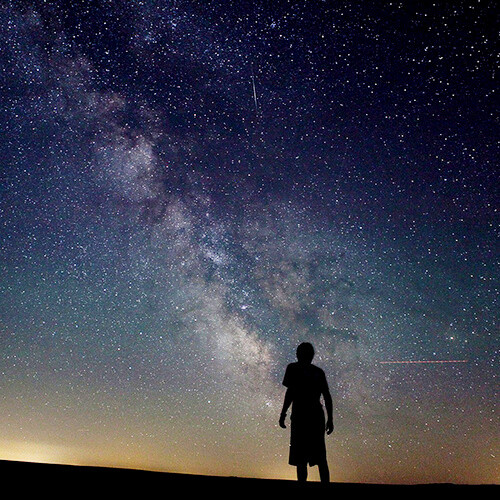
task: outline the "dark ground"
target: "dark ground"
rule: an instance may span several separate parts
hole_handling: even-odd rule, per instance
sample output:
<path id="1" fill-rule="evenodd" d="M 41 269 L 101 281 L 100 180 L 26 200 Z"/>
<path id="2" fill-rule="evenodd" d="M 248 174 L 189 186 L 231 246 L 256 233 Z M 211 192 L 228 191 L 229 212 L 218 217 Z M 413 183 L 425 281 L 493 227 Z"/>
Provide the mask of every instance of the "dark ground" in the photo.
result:
<path id="1" fill-rule="evenodd" d="M 463 493 L 474 496 L 475 500 L 483 498 L 492 498 L 500 492 L 500 485 L 465 485 L 443 484 L 399 485 L 332 483 L 325 485 L 315 482 L 303 484 L 288 480 L 252 479 L 233 477 L 219 477 L 169 473 L 128 469 L 82 466 L 77 466 L 8 461 L 0 461 L 0 475 L 3 479 L 3 491 L 13 491 L 14 497 L 23 494 L 24 499 L 28 496 L 48 495 L 48 498 L 73 498 L 77 495 L 84 495 L 80 498 L 102 498 L 137 497 L 145 499 L 156 497 L 166 497 L 170 494 L 193 494 L 205 497 L 213 495 L 224 498 L 237 495 L 265 495 L 266 500 L 271 494 L 280 498 L 284 495 L 296 493 L 310 496 L 315 494 L 324 495 L 382 494 L 385 498 L 400 498 L 408 494 L 439 495 L 443 498 L 449 498 L 453 495 Z"/>

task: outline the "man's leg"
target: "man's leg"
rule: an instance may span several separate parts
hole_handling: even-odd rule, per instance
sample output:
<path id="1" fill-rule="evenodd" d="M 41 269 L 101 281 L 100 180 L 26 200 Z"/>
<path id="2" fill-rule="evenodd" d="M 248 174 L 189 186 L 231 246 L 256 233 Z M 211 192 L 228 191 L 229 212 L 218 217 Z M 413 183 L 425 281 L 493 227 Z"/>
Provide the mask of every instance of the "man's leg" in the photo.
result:
<path id="1" fill-rule="evenodd" d="M 327 464 L 326 458 L 325 460 L 321 462 L 318 464 L 320 479 L 322 483 L 329 483 L 330 479 L 328 463 Z"/>
<path id="2" fill-rule="evenodd" d="M 297 465 L 297 478 L 299 482 L 305 482 L 307 479 L 308 472 L 307 471 L 307 463 L 303 464 Z"/>

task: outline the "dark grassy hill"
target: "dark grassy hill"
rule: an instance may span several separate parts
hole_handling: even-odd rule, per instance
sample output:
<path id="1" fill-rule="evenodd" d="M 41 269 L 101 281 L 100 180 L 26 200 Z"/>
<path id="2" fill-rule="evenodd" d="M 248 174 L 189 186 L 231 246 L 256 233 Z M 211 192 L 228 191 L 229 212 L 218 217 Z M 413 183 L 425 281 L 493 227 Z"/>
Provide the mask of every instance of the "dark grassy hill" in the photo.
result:
<path id="1" fill-rule="evenodd" d="M 446 495 L 446 498 L 462 492 L 477 498 L 493 498 L 493 494 L 499 495 L 500 487 L 493 485 L 460 485 L 448 484 L 392 485 L 335 483 L 325 485 L 315 482 L 300 484 L 295 481 L 285 480 L 257 479 L 179 474 L 140 470 L 84 466 L 78 466 L 9 461 L 0 461 L 0 475 L 3 479 L 4 491 L 12 491 L 12 499 L 20 494 L 36 499 L 40 495 L 49 495 L 48 498 L 72 498 L 77 495 L 93 499 L 104 498 L 144 498 L 168 497 L 170 493 L 181 494 L 194 494 L 203 497 L 215 494 L 219 498 L 227 498 L 239 495 L 255 495 L 255 500 L 264 500 L 276 495 L 277 499 L 285 494 L 325 494 L 340 495 L 367 494 L 382 494 L 385 498 L 397 498 L 410 493 Z M 11 484 L 15 489 L 10 490 Z"/>

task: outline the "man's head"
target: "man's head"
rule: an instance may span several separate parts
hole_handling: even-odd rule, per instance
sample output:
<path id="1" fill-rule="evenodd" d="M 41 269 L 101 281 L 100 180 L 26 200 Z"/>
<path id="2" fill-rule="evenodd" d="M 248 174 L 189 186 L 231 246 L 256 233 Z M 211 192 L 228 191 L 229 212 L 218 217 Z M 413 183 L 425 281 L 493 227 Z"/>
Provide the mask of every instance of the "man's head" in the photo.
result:
<path id="1" fill-rule="evenodd" d="M 303 343 L 302 343 L 297 347 L 296 354 L 298 361 L 302 363 L 311 363 L 315 353 L 312 344 L 308 343 L 309 342 L 305 342 Z"/>

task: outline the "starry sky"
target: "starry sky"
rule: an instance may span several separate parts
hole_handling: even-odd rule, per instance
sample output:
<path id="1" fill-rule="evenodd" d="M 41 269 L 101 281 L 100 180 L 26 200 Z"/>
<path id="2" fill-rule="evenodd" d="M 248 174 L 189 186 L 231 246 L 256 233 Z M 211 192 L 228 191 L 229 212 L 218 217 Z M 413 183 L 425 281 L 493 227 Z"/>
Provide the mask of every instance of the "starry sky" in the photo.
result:
<path id="1" fill-rule="evenodd" d="M 284 393 L 282 378 L 299 342 L 311 341 L 317 350 L 314 362 L 325 370 L 333 398 L 335 431 L 326 439 L 332 481 L 398 483 L 431 482 L 500 483 L 498 407 L 498 212 L 496 63 L 498 10 L 493 1 L 211 1 L 161 0 L 97 1 L 5 1 L 0 8 L 1 129 L 0 266 L 0 459 L 117 466 L 202 474 L 294 479 L 296 470 L 288 464 L 289 431 L 277 426 Z"/>

